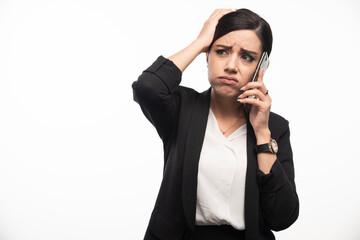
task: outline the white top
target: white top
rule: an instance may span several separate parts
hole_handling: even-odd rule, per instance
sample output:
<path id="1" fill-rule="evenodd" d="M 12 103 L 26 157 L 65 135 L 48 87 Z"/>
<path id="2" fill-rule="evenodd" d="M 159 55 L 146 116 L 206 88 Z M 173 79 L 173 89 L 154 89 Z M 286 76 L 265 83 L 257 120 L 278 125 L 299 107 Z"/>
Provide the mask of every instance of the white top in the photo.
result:
<path id="1" fill-rule="evenodd" d="M 216 119 L 210 108 L 204 140 L 199 161 L 196 212 L 196 225 L 230 225 L 239 230 L 245 229 L 244 210 L 245 188 L 245 182 L 247 162 L 246 142 L 247 136 L 246 124 L 239 128 L 226 138 L 221 132 Z"/>

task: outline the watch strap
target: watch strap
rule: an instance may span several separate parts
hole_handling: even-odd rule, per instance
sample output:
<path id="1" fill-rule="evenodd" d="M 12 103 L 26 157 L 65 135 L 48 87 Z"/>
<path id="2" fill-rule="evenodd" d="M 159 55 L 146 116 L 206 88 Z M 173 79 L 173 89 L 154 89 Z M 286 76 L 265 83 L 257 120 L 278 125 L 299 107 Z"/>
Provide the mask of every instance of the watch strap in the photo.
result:
<path id="1" fill-rule="evenodd" d="M 270 150 L 269 143 L 264 143 L 266 144 L 256 145 L 255 149 L 257 153 L 267 153 L 271 152 Z"/>

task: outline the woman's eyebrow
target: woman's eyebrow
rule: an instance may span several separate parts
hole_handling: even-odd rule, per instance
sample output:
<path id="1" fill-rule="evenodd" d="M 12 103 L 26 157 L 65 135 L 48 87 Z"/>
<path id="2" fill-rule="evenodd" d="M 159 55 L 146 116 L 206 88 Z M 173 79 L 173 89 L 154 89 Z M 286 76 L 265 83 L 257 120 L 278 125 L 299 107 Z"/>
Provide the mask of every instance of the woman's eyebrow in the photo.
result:
<path id="1" fill-rule="evenodd" d="M 226 49 L 227 50 L 228 49 L 232 49 L 232 46 L 228 46 L 220 44 L 217 44 L 216 47 L 220 47 Z"/>
<path id="2" fill-rule="evenodd" d="M 255 55 L 257 55 L 260 54 L 254 51 L 249 50 L 242 48 L 240 49 L 242 53 L 250 54 Z M 218 44 L 214 46 L 219 47 L 226 49 L 224 50 L 232 49 L 232 46 L 229 46 L 221 44 Z"/>
<path id="3" fill-rule="evenodd" d="M 248 54 L 257 55 L 258 55 L 258 53 L 254 51 L 249 50 L 242 48 L 241 47 L 241 52 Z"/>

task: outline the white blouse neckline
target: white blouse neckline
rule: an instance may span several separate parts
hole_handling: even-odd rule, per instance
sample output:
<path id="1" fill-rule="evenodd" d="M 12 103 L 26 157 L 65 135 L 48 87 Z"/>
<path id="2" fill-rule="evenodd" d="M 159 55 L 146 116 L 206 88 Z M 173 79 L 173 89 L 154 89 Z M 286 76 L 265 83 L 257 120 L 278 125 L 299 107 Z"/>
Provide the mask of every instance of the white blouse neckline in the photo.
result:
<path id="1" fill-rule="evenodd" d="M 245 124 L 236 129 L 236 130 L 227 137 L 224 136 L 221 131 L 218 123 L 214 113 L 213 112 L 210 107 L 209 116 L 211 119 L 212 117 L 212 122 L 214 123 L 212 126 L 213 129 L 212 130 L 213 133 L 217 133 L 218 136 L 223 138 L 228 141 L 230 141 L 247 133 L 247 127 L 246 129 L 247 124 Z"/>

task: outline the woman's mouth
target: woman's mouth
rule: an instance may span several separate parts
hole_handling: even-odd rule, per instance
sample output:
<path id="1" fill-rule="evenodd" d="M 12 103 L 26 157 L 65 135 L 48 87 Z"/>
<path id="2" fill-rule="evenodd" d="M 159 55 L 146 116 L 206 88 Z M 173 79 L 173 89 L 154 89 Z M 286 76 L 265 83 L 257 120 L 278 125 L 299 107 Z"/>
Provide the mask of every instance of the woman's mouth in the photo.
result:
<path id="1" fill-rule="evenodd" d="M 230 85 L 236 85 L 238 84 L 238 80 L 236 78 L 232 77 L 224 76 L 220 76 L 222 77 L 218 77 L 219 80 L 224 83 Z"/>

